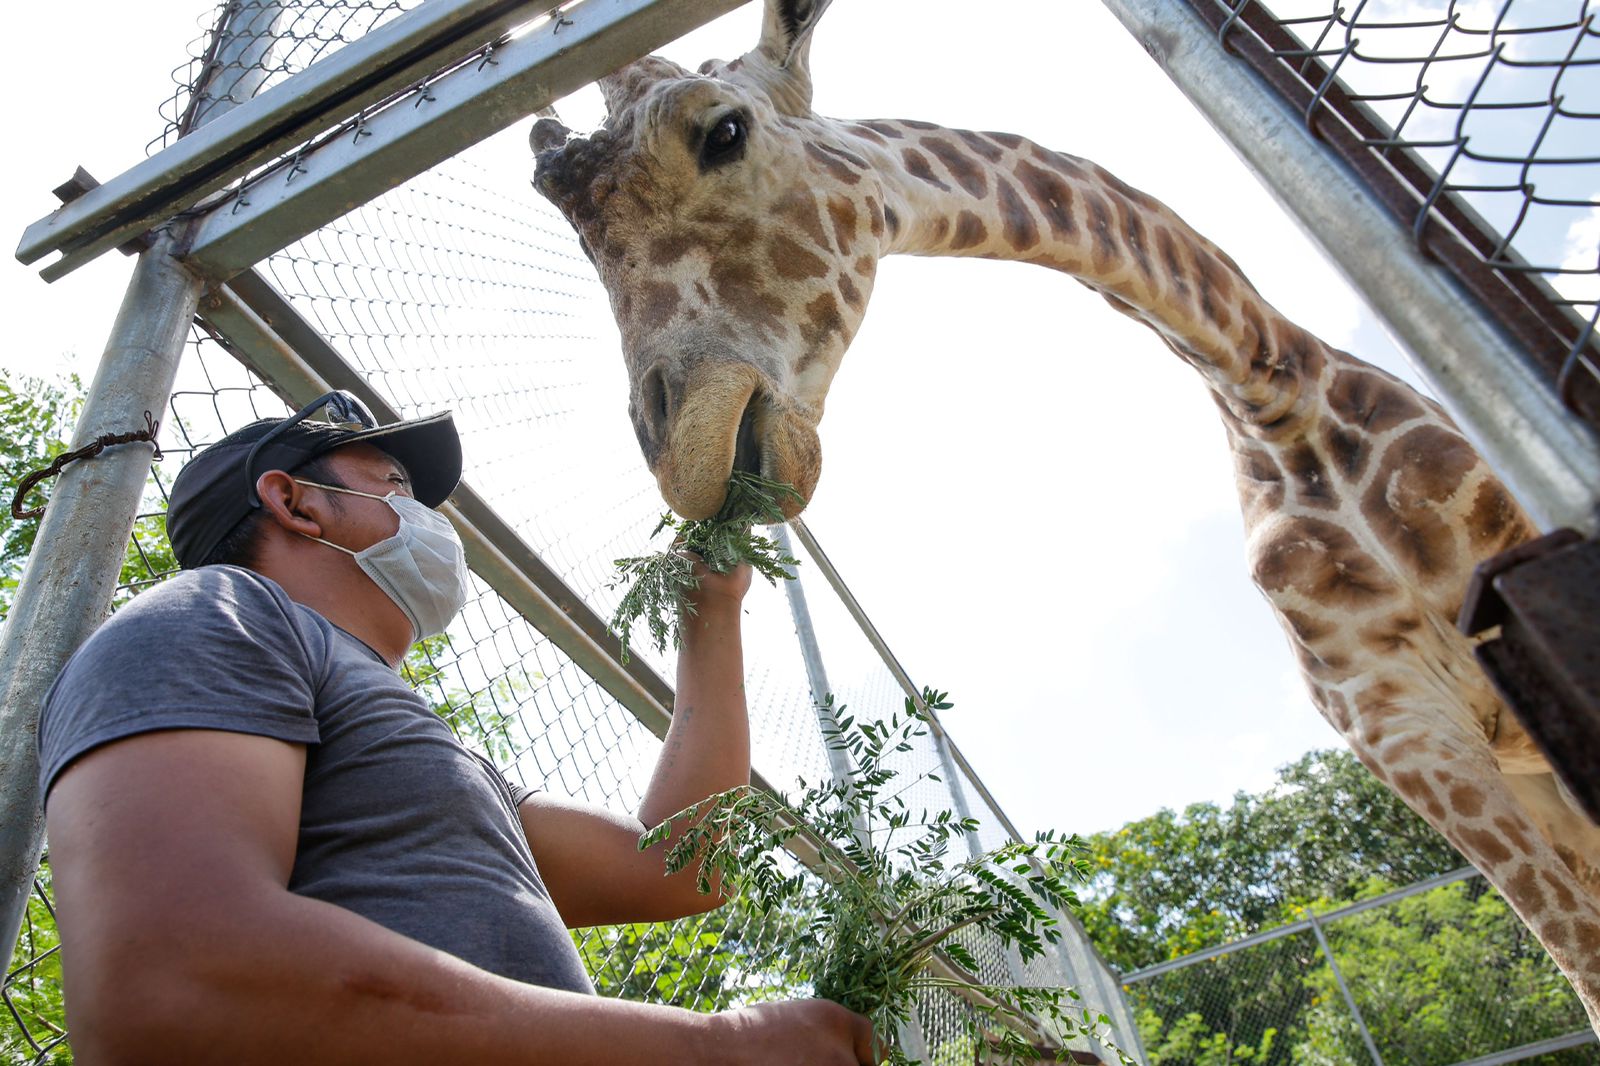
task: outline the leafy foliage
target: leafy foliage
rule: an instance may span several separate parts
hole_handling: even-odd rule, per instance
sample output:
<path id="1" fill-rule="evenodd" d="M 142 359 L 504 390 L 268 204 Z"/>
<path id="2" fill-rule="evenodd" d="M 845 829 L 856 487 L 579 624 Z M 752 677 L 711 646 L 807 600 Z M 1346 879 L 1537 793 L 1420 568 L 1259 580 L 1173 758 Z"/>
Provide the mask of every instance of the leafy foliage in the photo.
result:
<path id="1" fill-rule="evenodd" d="M 696 553 L 710 571 L 726 573 L 745 561 L 770 582 L 789 578 L 797 560 L 781 550 L 774 541 L 754 532 L 754 526 L 783 523 L 785 502 L 804 503 L 803 498 L 790 486 L 737 470 L 732 476 L 722 508 L 711 519 L 687 521 L 665 512 L 650 537 L 672 530 L 674 550 L 615 560 L 619 576 L 609 587 L 628 586 L 609 624 L 622 643 L 624 659 L 635 628 L 642 620 L 647 626 L 653 646 L 664 653 L 669 642 L 675 649 L 680 643 L 680 617 L 695 612 L 689 595 L 698 587 L 691 560 L 681 553 L 685 551 Z"/>
<path id="2" fill-rule="evenodd" d="M 0 437 L 0 529 L 0 621 L 8 615 L 41 519 L 14 520 L 9 506 L 18 483 L 31 472 L 44 467 L 67 448 L 83 401 L 83 384 L 75 376 L 59 382 L 23 377 L 10 380 L 0 375 L 0 421 L 7 429 Z M 178 569 L 165 533 L 165 517 L 154 508 L 136 517 L 119 575 L 120 590 L 113 603 L 119 604 L 164 575 Z M 32 507 L 47 499 L 52 487 L 48 481 L 34 489 L 25 504 Z"/>
<path id="3" fill-rule="evenodd" d="M 1458 853 L 1345 750 L 1312 752 L 1280 770 L 1275 786 L 1259 795 L 1239 792 L 1227 809 L 1211 803 L 1193 804 L 1179 814 L 1168 809 L 1088 839 L 1092 872 L 1081 917 L 1092 939 L 1114 967 L 1126 973 L 1283 923 L 1295 906 L 1323 898 L 1336 904 L 1354 900 L 1374 875 L 1394 884 L 1408 884 L 1465 865 Z"/>
<path id="4" fill-rule="evenodd" d="M 1280 769 L 1276 785 L 1260 794 L 1238 794 L 1230 808 L 1198 803 L 1179 814 L 1166 810 L 1087 840 L 1091 875 L 1080 916 L 1092 939 L 1115 968 L 1125 973 L 1331 910 L 1466 865 L 1457 853 L 1345 751 L 1318 751 Z M 1558 972 L 1499 895 L 1475 882 L 1460 882 L 1327 924 L 1325 933 L 1383 1057 L 1391 1065 L 1454 1062 L 1582 1028 L 1582 1008 Z M 1314 934 L 1306 930 L 1127 986 L 1150 1066 L 1220 1066 L 1224 1063 L 1327 1064 L 1368 1061 L 1368 1054 Z M 1553 1055 L 1551 1062 L 1595 1062 L 1592 1048 Z"/>
<path id="5" fill-rule="evenodd" d="M 742 898 L 706 913 L 671 923 L 626 925 L 575 930 L 572 935 L 599 994 L 636 1001 L 660 1003 L 702 1012 L 712 1012 L 763 1001 L 790 999 L 808 994 L 809 976 L 789 955 L 790 946 L 805 935 L 805 917 L 791 910 L 762 913 Z"/>
<path id="6" fill-rule="evenodd" d="M 806 932 L 787 946 L 790 954 L 809 975 L 813 992 L 869 1016 L 879 1034 L 897 1033 L 910 1019 L 918 995 L 926 990 L 966 991 L 976 1002 L 968 1038 L 993 1044 L 996 1062 L 1036 1062 L 1037 1052 L 1014 1025 L 1039 1018 L 1063 1035 L 1082 1034 L 1113 1048 L 1106 1034 L 1109 1018 L 1076 1005 L 1077 993 L 1067 988 L 1013 986 L 984 980 L 969 937 L 981 933 L 1014 950 L 1027 963 L 1063 935 L 1055 912 L 1078 906 L 1074 886 L 1087 875 L 1081 839 L 1048 832 L 959 862 L 950 847 L 978 828 L 977 820 L 910 808 L 904 795 L 931 774 L 908 779 L 890 764 L 929 731 L 926 717 L 913 700 L 887 721 L 863 721 L 835 712 L 829 699 L 825 742 L 852 757 L 857 771 L 845 781 L 807 786 L 793 803 L 748 786 L 724 792 L 682 811 L 640 838 L 641 851 L 665 842 L 668 873 L 695 868 L 702 893 L 717 888 L 745 899 L 765 913 L 808 913 Z M 811 873 L 796 868 L 783 853 L 790 848 L 815 851 L 820 859 Z M 935 710 L 949 707 L 944 694 L 926 690 L 922 702 Z M 897 1065 L 913 1062 L 898 1046 L 889 1060 Z M 934 968 L 936 952 L 948 962 Z"/>

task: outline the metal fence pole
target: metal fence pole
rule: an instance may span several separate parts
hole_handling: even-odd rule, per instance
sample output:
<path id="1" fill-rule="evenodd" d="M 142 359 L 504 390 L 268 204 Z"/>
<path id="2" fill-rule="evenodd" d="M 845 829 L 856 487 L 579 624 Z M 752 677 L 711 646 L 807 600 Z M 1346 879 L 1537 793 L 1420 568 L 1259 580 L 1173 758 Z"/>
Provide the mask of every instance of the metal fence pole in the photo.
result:
<path id="1" fill-rule="evenodd" d="M 829 738 L 838 725 L 833 706 L 826 701 L 832 694 L 802 584 L 798 576 L 792 575 L 784 587 L 812 694 L 812 704 L 824 737 L 824 744 L 835 784 L 853 780 L 858 772 L 849 752 L 837 747 Z M 915 1020 L 899 1033 L 902 1047 L 911 1058 L 927 1061 L 928 1051 L 920 1022 Z M 793 546 L 784 525 L 769 526 L 769 534 L 784 554 L 793 555 Z M 864 824 L 857 820 L 853 828 L 858 842 L 863 848 L 870 848 L 871 841 Z"/>
<path id="2" fill-rule="evenodd" d="M 0 929 L 10 966 L 37 869 L 45 829 L 38 786 L 37 729 L 44 696 L 65 662 L 106 617 L 149 473 L 152 447 L 138 443 L 111 447 L 97 457 L 68 465 L 56 481 L 0 640 Z M 166 408 L 203 285 L 175 258 L 175 237 L 165 230 L 140 254 L 74 432 L 73 447 L 83 446 L 100 435 L 142 429 L 146 411 L 158 417 Z M 261 34 L 276 21 L 277 4 L 245 12 L 230 6 L 217 30 L 217 57 L 227 56 L 235 42 L 248 51 L 259 51 Z M 214 61 L 189 108 L 194 129 L 224 113 L 265 79 L 265 69 L 242 77 L 201 115 L 197 107 L 219 67 Z M 241 43 L 230 20 L 253 39 Z"/>
<path id="3" fill-rule="evenodd" d="M 1367 1050 L 1375 1066 L 1385 1066 L 1356 1002 L 1351 994 L 1325 935 L 1321 923 L 1313 912 L 1308 912 L 1308 920 L 1321 950 L 1326 958 L 1335 981 L 1354 1019 Z"/>
<path id="4" fill-rule="evenodd" d="M 1313 137 L 1303 121 L 1218 43 L 1217 35 L 1186 5 L 1163 0 L 1102 0 L 1115 15 L 1382 316 L 1469 437 L 1543 529 L 1570 526 L 1592 535 L 1600 522 L 1600 441 L 1546 389 L 1522 353 L 1470 297 L 1418 249 L 1410 232 L 1395 222 L 1351 170 Z"/>
<path id="5" fill-rule="evenodd" d="M 56 482 L 0 641 L 0 909 L 0 937 L 4 938 L 9 966 L 32 887 L 43 836 L 36 743 L 38 719 L 44 695 L 68 657 L 105 618 L 148 475 L 152 447 L 139 443 L 111 447 L 99 456 L 68 465 Z M 104 434 L 141 429 L 144 413 L 164 411 L 202 286 L 171 255 L 171 240 L 163 238 L 140 256 L 76 428 L 73 445 L 81 446 Z"/>

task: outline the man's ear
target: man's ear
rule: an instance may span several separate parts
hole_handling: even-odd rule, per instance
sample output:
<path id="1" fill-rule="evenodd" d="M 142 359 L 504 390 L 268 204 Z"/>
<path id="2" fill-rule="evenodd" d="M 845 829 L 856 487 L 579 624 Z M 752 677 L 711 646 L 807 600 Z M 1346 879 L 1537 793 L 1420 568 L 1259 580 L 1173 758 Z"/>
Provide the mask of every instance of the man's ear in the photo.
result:
<path id="1" fill-rule="evenodd" d="M 321 493 L 311 492 L 294 479 L 292 475 L 282 470 L 269 470 L 259 476 L 256 483 L 257 493 L 262 503 L 262 509 L 271 521 L 286 531 L 306 536 L 323 537 L 323 524 L 327 518 L 326 509 L 330 506 Z"/>

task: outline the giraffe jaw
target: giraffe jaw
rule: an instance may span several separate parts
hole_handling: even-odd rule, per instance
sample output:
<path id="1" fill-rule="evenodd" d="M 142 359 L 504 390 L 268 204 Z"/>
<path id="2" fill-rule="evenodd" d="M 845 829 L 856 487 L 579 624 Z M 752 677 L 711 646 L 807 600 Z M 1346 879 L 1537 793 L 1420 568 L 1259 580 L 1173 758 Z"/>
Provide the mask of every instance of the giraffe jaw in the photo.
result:
<path id="1" fill-rule="evenodd" d="M 746 364 L 732 364 L 691 391 L 675 415 L 667 444 L 651 463 L 662 496 L 677 514 L 689 519 L 706 519 L 718 513 L 726 496 L 729 477 L 737 469 L 792 486 L 808 500 L 820 475 L 820 445 L 814 421 L 795 404 L 779 398 L 767 389 L 760 372 Z M 793 517 L 803 509 L 803 503 L 784 505 L 785 517 Z"/>

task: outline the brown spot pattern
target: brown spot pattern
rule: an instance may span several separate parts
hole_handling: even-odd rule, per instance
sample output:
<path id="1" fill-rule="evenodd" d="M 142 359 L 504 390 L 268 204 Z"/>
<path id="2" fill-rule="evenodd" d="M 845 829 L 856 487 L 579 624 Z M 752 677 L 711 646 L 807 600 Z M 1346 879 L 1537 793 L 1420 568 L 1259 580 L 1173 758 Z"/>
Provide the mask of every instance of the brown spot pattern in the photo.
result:
<path id="1" fill-rule="evenodd" d="M 1291 628 L 1296 638 L 1308 645 L 1317 642 L 1335 629 L 1331 623 L 1300 611 L 1285 609 L 1281 613 L 1284 620 Z"/>
<path id="2" fill-rule="evenodd" d="M 1523 528 L 1517 506 L 1501 484 L 1493 478 L 1485 478 L 1479 485 L 1474 496 L 1473 506 L 1466 520 L 1473 547 L 1485 555 L 1496 554 L 1501 550 L 1528 537 L 1531 533 Z"/>
<path id="3" fill-rule="evenodd" d="M 649 282 L 644 285 L 640 293 L 640 324 L 647 329 L 657 328 L 667 322 L 677 310 L 681 299 L 679 291 L 676 286 L 662 282 Z"/>
<path id="4" fill-rule="evenodd" d="M 1479 460 L 1463 439 L 1440 427 L 1424 425 L 1411 430 L 1390 445 L 1383 458 L 1383 465 L 1361 502 L 1361 510 L 1368 523 L 1409 570 L 1428 576 L 1439 574 L 1455 560 L 1454 530 L 1441 518 L 1436 508 L 1459 488 L 1462 478 Z"/>
<path id="5" fill-rule="evenodd" d="M 1397 587 L 1345 529 L 1323 519 L 1303 519 L 1280 532 L 1258 550 L 1252 566 L 1256 582 L 1268 594 L 1293 589 L 1312 601 L 1333 609 L 1360 608 L 1392 595 Z"/>
<path id="6" fill-rule="evenodd" d="M 985 170 L 957 145 L 937 137 L 924 137 L 921 142 L 924 148 L 945 167 L 957 184 L 971 196 L 982 197 L 987 196 L 988 186 Z"/>
<path id="7" fill-rule="evenodd" d="M 1397 771 L 1393 776 L 1393 784 L 1396 791 L 1415 807 L 1419 806 L 1436 820 L 1442 819 L 1446 812 L 1433 790 L 1421 772 L 1415 771 Z"/>
<path id="8" fill-rule="evenodd" d="M 845 162 L 831 153 L 824 150 L 813 142 L 807 141 L 804 146 L 808 155 L 835 179 L 847 185 L 857 184 L 860 180 L 860 174 Z"/>
<path id="9" fill-rule="evenodd" d="M 860 123 L 862 127 L 878 134 L 885 139 L 899 140 L 904 138 L 903 132 L 894 124 L 877 120 Z"/>
<path id="10" fill-rule="evenodd" d="M 1420 627 L 1421 623 L 1417 617 L 1409 615 L 1402 615 L 1391 618 L 1386 618 L 1374 625 L 1362 628 L 1358 633 L 1358 637 L 1366 647 L 1384 654 L 1391 654 L 1411 645 L 1410 635 Z"/>
<path id="11" fill-rule="evenodd" d="M 841 296 L 852 309 L 860 311 L 864 304 L 863 297 L 859 289 L 847 274 L 841 273 L 839 276 L 837 286 Z"/>
<path id="12" fill-rule="evenodd" d="M 1570 912 L 1576 909 L 1578 904 L 1577 897 L 1559 876 L 1549 871 L 1544 871 L 1544 876 L 1546 881 L 1562 910 Z"/>
<path id="13" fill-rule="evenodd" d="M 979 216 L 970 211 L 963 210 L 957 215 L 953 237 L 949 247 L 953 250 L 964 250 L 982 244 L 987 237 L 987 230 Z"/>
<path id="14" fill-rule="evenodd" d="M 965 130 L 955 130 L 955 135 L 972 151 L 989 162 L 998 162 L 1004 155 L 1003 151 L 991 141 L 974 132 Z"/>
<path id="15" fill-rule="evenodd" d="M 902 150 L 902 160 L 908 174 L 942 191 L 949 192 L 951 188 L 934 173 L 927 157 L 915 149 L 907 148 Z"/>
<path id="16" fill-rule="evenodd" d="M 1536 867 L 1530 864 L 1524 864 L 1506 882 L 1506 887 L 1519 905 L 1519 909 L 1536 911 L 1544 909 L 1545 904 L 1544 895 L 1538 884 Z"/>
<path id="17" fill-rule="evenodd" d="M 832 250 L 822 219 L 822 209 L 816 198 L 810 192 L 799 192 L 774 205 L 774 213 L 779 219 L 795 226 L 818 247 L 827 250 Z"/>
<path id="18" fill-rule="evenodd" d="M 853 201 L 846 197 L 835 195 L 828 197 L 827 210 L 833 225 L 835 245 L 841 255 L 850 255 L 859 225 L 858 211 Z"/>
<path id="19" fill-rule="evenodd" d="M 837 303 L 832 293 L 823 293 L 806 305 L 807 322 L 801 327 L 801 337 L 813 354 L 834 334 L 843 335 L 844 325 Z"/>
<path id="20" fill-rule="evenodd" d="M 882 145 L 887 143 L 887 137 L 869 124 L 858 123 L 846 127 L 854 134 L 874 143 Z"/>
<path id="21" fill-rule="evenodd" d="M 1502 815 L 1494 818 L 1494 825 L 1515 848 L 1525 853 L 1529 853 L 1533 850 L 1530 839 L 1524 831 L 1524 825 L 1513 818 Z"/>
<path id="22" fill-rule="evenodd" d="M 1464 829 L 1459 831 L 1460 838 L 1466 846 L 1468 858 L 1477 863 L 1481 860 L 1486 860 L 1491 866 L 1498 866 L 1513 858 L 1513 854 L 1495 833 L 1481 829 Z"/>
<path id="23" fill-rule="evenodd" d="M 698 243 L 683 234 L 675 234 L 669 237 L 659 238 L 651 243 L 649 254 L 649 262 L 655 266 L 668 266 L 684 257 Z"/>
<path id="24" fill-rule="evenodd" d="M 1337 494 L 1321 458 L 1309 442 L 1301 441 L 1288 449 L 1283 456 L 1285 468 L 1294 480 L 1296 502 L 1312 508 L 1326 510 L 1335 508 L 1338 502 Z"/>
<path id="25" fill-rule="evenodd" d="M 1226 303 L 1232 295 L 1233 287 L 1230 279 L 1217 260 L 1204 249 L 1197 249 L 1194 256 L 1199 301 L 1201 314 L 1221 330 L 1226 330 L 1232 325 L 1232 316 Z M 1257 349 L 1263 348 L 1266 342 L 1264 322 L 1257 313 L 1254 323 L 1257 331 Z M 1247 304 L 1245 309 L 1247 313 L 1254 309 Z"/>
<path id="26" fill-rule="evenodd" d="M 1275 509 L 1281 505 L 1285 494 L 1283 475 L 1270 453 L 1258 448 L 1248 447 L 1235 452 L 1235 472 L 1239 491 L 1248 511 L 1261 508 Z"/>
<path id="27" fill-rule="evenodd" d="M 1156 239 L 1158 252 L 1165 267 L 1167 276 L 1173 286 L 1176 297 L 1179 302 L 1187 304 L 1190 296 L 1190 289 L 1183 261 L 1179 253 L 1179 247 L 1170 230 L 1163 227 L 1157 230 Z"/>
<path id="28" fill-rule="evenodd" d="M 1461 784 L 1449 789 L 1448 798 L 1451 809 L 1461 815 L 1471 818 L 1477 818 L 1482 812 L 1486 796 L 1481 789 L 1473 785 Z"/>
<path id="29" fill-rule="evenodd" d="M 863 170 L 868 169 L 868 163 L 860 156 L 837 145 L 822 143 L 817 144 L 821 150 L 834 156 L 849 166 L 857 170 Z"/>
<path id="30" fill-rule="evenodd" d="M 771 240 L 768 247 L 768 256 L 774 270 L 780 277 L 795 280 L 825 276 L 830 270 L 828 263 L 787 236 L 779 234 Z"/>
<path id="31" fill-rule="evenodd" d="M 1362 435 L 1343 426 L 1330 423 L 1323 430 L 1323 444 L 1335 468 L 1346 480 L 1354 481 L 1359 479 L 1365 466 L 1369 452 L 1366 441 Z"/>
<path id="32" fill-rule="evenodd" d="M 1093 244 L 1092 254 L 1096 269 L 1103 270 L 1108 268 L 1116 259 L 1116 249 L 1112 239 L 1112 225 L 1109 207 L 1104 199 L 1098 193 L 1085 191 L 1082 197 L 1088 212 L 1089 231 Z"/>
<path id="33" fill-rule="evenodd" d="M 1003 148 L 1014 150 L 1020 147 L 1024 142 L 1024 138 L 1013 134 L 993 132 L 985 132 L 983 135 Z"/>
<path id="34" fill-rule="evenodd" d="M 1018 251 L 1025 251 L 1039 244 L 1040 237 L 1037 225 L 1026 203 L 1018 194 L 1012 185 L 1004 179 L 997 176 L 995 180 L 1003 235 L 1008 243 Z"/>
<path id="35" fill-rule="evenodd" d="M 1142 275 L 1147 279 L 1154 278 L 1149 253 L 1146 245 L 1144 224 L 1137 211 L 1128 211 L 1125 216 L 1124 233 L 1129 248 Z"/>
<path id="36" fill-rule="evenodd" d="M 1074 193 L 1072 186 L 1058 175 L 1026 161 L 1021 161 L 1013 172 L 1023 190 L 1037 205 L 1054 238 L 1058 240 L 1068 240 L 1077 233 L 1077 222 L 1073 212 Z"/>
<path id="37" fill-rule="evenodd" d="M 884 212 L 874 197 L 865 197 L 865 203 L 868 219 L 869 231 L 874 238 L 881 238 L 884 231 Z"/>
<path id="38" fill-rule="evenodd" d="M 782 335 L 785 329 L 783 318 L 786 310 L 783 302 L 761 288 L 758 271 L 749 263 L 735 259 L 718 259 L 713 262 L 710 279 L 720 302 L 732 314 L 765 333 L 772 335 Z"/>
<path id="39" fill-rule="evenodd" d="M 1337 373 L 1327 392 L 1328 405 L 1334 414 L 1348 424 L 1358 425 L 1375 434 L 1381 434 L 1422 415 L 1425 411 L 1408 390 L 1375 374 L 1352 369 L 1343 369 Z"/>

